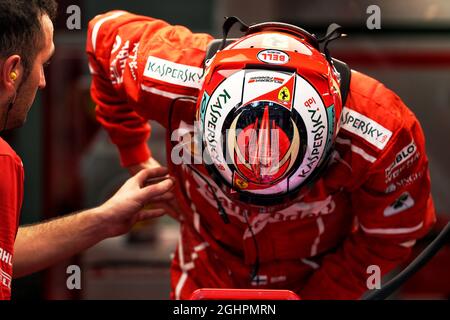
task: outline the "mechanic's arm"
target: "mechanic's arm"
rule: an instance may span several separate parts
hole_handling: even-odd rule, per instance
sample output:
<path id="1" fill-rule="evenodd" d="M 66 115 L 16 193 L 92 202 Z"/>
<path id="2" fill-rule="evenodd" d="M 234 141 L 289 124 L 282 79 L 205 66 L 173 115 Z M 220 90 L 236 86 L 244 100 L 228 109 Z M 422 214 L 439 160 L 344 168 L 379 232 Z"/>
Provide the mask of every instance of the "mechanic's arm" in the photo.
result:
<path id="1" fill-rule="evenodd" d="M 127 232 L 136 222 L 161 215 L 165 212 L 160 209 L 148 209 L 144 208 L 149 202 L 166 201 L 172 197 L 170 191 L 174 184 L 172 178 L 167 176 L 167 168 L 156 168 L 147 170 L 142 170 L 123 185 L 112 198 L 98 207 L 38 224 L 19 228 L 14 247 L 13 270 L 15 278 L 27 275 L 45 268 L 88 248 L 106 238 L 116 236 Z M 154 178 L 163 178 L 161 182 L 147 185 L 148 180 Z"/>
<path id="2" fill-rule="evenodd" d="M 391 151 L 386 154 L 386 159 L 381 158 L 369 171 L 366 181 L 360 188 L 352 193 L 352 207 L 357 218 L 357 229 L 340 246 L 336 251 L 324 257 L 320 267 L 311 277 L 299 293 L 303 299 L 358 299 L 368 290 L 367 279 L 373 274 L 368 272 L 368 266 L 376 266 L 380 268 L 381 275 L 385 275 L 407 259 L 416 240 L 426 235 L 435 221 L 435 213 L 430 191 L 430 180 L 428 170 L 428 162 L 425 152 L 424 139 L 418 123 L 409 133 L 403 134 L 401 142 L 394 142 Z M 405 160 L 391 168 L 404 147 L 412 142 L 416 147 L 415 151 L 407 156 Z"/>

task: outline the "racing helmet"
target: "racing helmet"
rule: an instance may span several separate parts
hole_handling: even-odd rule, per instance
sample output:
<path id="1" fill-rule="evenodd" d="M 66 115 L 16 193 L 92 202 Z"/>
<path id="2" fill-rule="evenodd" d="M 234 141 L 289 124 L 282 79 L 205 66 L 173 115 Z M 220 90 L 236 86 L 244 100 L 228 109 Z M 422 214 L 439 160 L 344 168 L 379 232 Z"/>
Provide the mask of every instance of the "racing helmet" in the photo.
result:
<path id="1" fill-rule="evenodd" d="M 211 176 L 228 197 L 255 206 L 278 206 L 297 196 L 300 190 L 314 181 L 330 157 L 332 147 L 338 130 L 342 106 L 340 87 L 340 78 L 328 54 L 321 53 L 317 38 L 300 28 L 289 24 L 268 22 L 247 27 L 246 35 L 216 52 L 214 56 L 206 61 L 203 81 L 196 107 L 197 123 L 201 134 L 206 166 Z"/>

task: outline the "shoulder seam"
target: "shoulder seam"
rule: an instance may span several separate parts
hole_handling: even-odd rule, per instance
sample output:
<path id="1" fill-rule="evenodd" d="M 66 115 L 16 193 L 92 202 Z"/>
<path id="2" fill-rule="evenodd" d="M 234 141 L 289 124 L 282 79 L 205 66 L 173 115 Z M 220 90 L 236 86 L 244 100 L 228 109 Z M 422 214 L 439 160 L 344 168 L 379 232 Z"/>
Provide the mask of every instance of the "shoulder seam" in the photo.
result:
<path id="1" fill-rule="evenodd" d="M 94 54 L 96 50 L 97 37 L 101 27 L 105 22 L 109 20 L 114 19 L 126 13 L 126 11 L 119 11 L 114 13 L 113 13 L 96 21 L 92 29 L 91 40 L 93 50 Z"/>

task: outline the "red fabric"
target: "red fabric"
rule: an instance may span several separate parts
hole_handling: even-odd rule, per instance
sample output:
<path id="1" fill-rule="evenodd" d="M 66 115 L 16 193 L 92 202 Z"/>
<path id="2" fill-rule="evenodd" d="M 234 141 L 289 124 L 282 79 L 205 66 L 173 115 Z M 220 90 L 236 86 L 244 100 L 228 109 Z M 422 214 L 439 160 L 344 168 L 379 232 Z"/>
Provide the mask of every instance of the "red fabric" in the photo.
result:
<path id="1" fill-rule="evenodd" d="M 357 299 L 367 290 L 368 267 L 376 264 L 384 275 L 407 258 L 411 250 L 411 242 L 426 234 L 436 219 L 430 192 L 430 184 L 423 132 L 416 118 L 397 96 L 377 81 L 353 70 L 349 94 L 331 164 L 326 172 L 314 186 L 299 196 L 288 208 L 273 213 L 249 215 L 259 249 L 259 283 L 252 283 L 250 277 L 257 255 L 254 243 L 243 215 L 243 208 L 226 197 L 209 176 L 202 165 L 195 165 L 198 174 L 185 166 L 169 162 L 169 168 L 179 183 L 177 191 L 178 207 L 175 216 L 181 223 L 181 237 L 172 266 L 172 298 L 187 299 L 195 289 L 208 287 L 219 288 L 257 288 L 288 289 L 299 293 L 302 299 Z M 97 117 L 119 149 L 124 167 L 148 159 L 149 152 L 145 144 L 150 132 L 147 119 L 156 120 L 171 131 L 178 128 L 191 126 L 195 117 L 195 106 L 192 101 L 175 99 L 181 96 L 197 97 L 198 90 L 192 82 L 182 86 L 181 71 L 194 71 L 202 65 L 207 45 L 212 37 L 205 34 L 194 34 L 184 27 L 170 25 L 160 20 L 115 11 L 98 16 L 90 21 L 87 48 L 93 80 L 91 92 L 97 105 Z M 230 224 L 224 224 L 218 213 L 217 206 L 213 193 L 217 195 L 230 219 Z M 169 139 L 167 145 L 168 160 L 174 149 Z M 137 57 L 131 50 L 139 43 Z M 158 61 L 160 69 L 146 61 Z M 412 144 L 414 149 L 405 151 Z M 171 109 L 173 117 L 168 120 Z"/>
<path id="2" fill-rule="evenodd" d="M 20 213 L 23 197 L 23 181 L 24 175 L 22 161 L 6 142 L 0 138 L 0 168 L 1 176 L 0 183 L 0 300 L 9 300 L 11 296 L 11 285 L 13 270 L 12 261 L 14 250 L 14 243 L 18 228 Z"/>

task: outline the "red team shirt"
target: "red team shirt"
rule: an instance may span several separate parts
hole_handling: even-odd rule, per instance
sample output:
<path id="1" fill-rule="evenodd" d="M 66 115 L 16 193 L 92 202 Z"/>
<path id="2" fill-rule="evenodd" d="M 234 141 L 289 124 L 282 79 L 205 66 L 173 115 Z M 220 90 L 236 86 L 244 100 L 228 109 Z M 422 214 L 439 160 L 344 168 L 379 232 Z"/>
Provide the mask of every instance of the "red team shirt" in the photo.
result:
<path id="1" fill-rule="evenodd" d="M 250 220 L 259 249 L 257 253 L 249 228 L 243 217 L 243 207 L 227 198 L 208 175 L 202 165 L 196 165 L 198 174 L 183 165 L 168 164 L 179 185 L 176 191 L 178 203 L 174 217 L 180 222 L 181 235 L 172 264 L 172 298 L 187 299 L 196 288 L 269 288 L 294 290 L 304 299 L 357 299 L 368 289 L 366 282 L 375 264 L 384 275 L 407 258 L 416 240 L 428 232 L 435 220 L 423 131 L 415 116 L 395 94 L 378 81 L 353 70 L 350 91 L 341 118 L 341 124 L 331 162 L 324 175 L 309 189 L 302 193 L 288 208 L 272 213 L 251 215 Z M 183 26 L 172 26 L 163 21 L 120 11 L 112 11 L 94 18 L 89 25 L 87 48 L 92 79 L 91 94 L 97 105 L 96 112 L 98 120 L 108 132 L 113 142 L 118 148 L 122 165 L 127 166 L 145 161 L 151 155 L 146 143 L 150 133 L 149 119 L 157 121 L 170 130 L 191 125 L 195 118 L 195 102 L 181 97 L 197 98 L 205 51 L 213 36 L 193 33 Z M 230 224 L 224 224 L 218 213 L 217 205 L 212 193 L 216 194 L 230 218 Z M 256 282 L 250 276 L 258 254 L 260 266 Z M 173 144 L 167 139 L 167 154 L 169 160 Z"/>
<path id="2" fill-rule="evenodd" d="M 14 243 L 18 228 L 23 196 L 23 186 L 24 172 L 22 162 L 20 158 L 4 140 L 0 138 L 0 171 L 1 175 L 0 180 L 0 300 L 8 300 L 11 296 L 11 284 L 13 271 L 12 262 L 14 247 Z"/>

